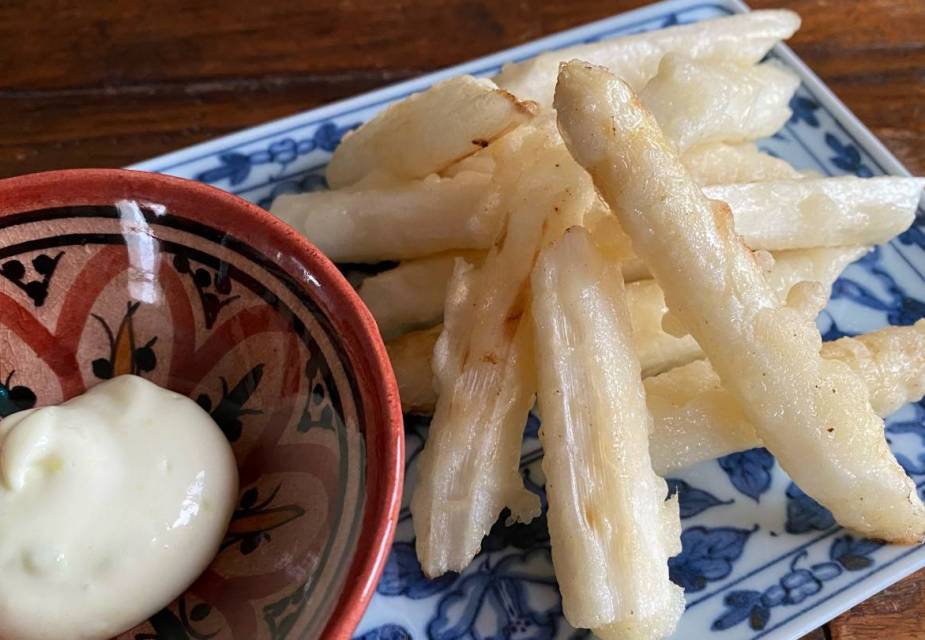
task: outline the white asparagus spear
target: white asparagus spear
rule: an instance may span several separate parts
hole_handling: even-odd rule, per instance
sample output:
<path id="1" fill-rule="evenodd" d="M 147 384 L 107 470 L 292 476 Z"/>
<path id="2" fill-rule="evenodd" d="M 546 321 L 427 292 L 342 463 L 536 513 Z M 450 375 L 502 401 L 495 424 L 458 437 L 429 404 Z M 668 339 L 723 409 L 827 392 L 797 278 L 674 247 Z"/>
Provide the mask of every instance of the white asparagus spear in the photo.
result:
<path id="1" fill-rule="evenodd" d="M 534 400 L 535 386 L 531 326 L 514 320 L 491 328 L 486 351 L 471 351 L 484 336 L 471 336 L 468 330 L 477 320 L 474 313 L 482 286 L 474 267 L 460 260 L 446 309 L 448 321 L 438 339 L 434 361 L 434 385 L 440 387 L 440 395 L 426 443 L 419 460 L 418 476 L 411 502 L 417 554 L 424 574 L 434 578 L 446 572 L 463 570 L 479 550 L 481 541 L 504 507 L 510 507 L 513 520 L 528 521 L 540 513 L 538 499 L 524 489 L 518 470 L 523 425 Z M 506 302 L 523 305 L 515 299 Z M 523 308 L 513 312 L 523 314 Z"/>
<path id="2" fill-rule="evenodd" d="M 827 298 L 830 294 L 832 286 L 848 265 L 865 255 L 870 249 L 865 246 L 837 246 L 789 250 L 772 252 L 773 264 L 765 273 L 768 282 L 781 301 L 786 301 L 793 287 L 799 282 L 811 281 L 821 283 Z"/>
<path id="3" fill-rule="evenodd" d="M 607 67 L 639 90 L 655 75 L 659 62 L 666 53 L 677 52 L 699 60 L 716 60 L 748 65 L 758 62 L 777 42 L 789 38 L 800 26 L 800 17 L 792 11 L 770 10 L 753 12 L 654 31 L 618 37 L 597 42 L 548 52 L 522 62 L 506 65 L 495 79 L 499 86 L 524 99 L 533 100 L 544 106 L 551 106 L 559 64 L 577 58 Z"/>
<path id="4" fill-rule="evenodd" d="M 411 258 L 451 250 L 482 249 L 490 245 L 498 227 L 498 215 L 492 203 L 491 176 L 480 172 L 466 171 L 449 178 L 435 176 L 390 186 L 283 195 L 275 199 L 271 207 L 271 212 L 301 232 L 331 259 L 337 262 L 377 262 L 382 260 Z"/>
<path id="5" fill-rule="evenodd" d="M 864 179 L 854 177 L 814 178 L 709 186 L 702 190 L 707 197 L 727 203 L 732 210 L 736 231 L 750 247 L 769 250 L 856 244 L 871 245 L 885 242 L 909 228 L 913 221 L 925 181 L 921 178 L 900 178 L 884 176 Z"/>
<path id="6" fill-rule="evenodd" d="M 697 183 L 704 186 L 775 180 L 796 180 L 804 176 L 784 160 L 760 151 L 753 143 L 728 144 L 724 143 L 712 143 L 694 146 L 683 153 L 680 159 Z"/>
<path id="7" fill-rule="evenodd" d="M 270 210 L 304 234 L 335 261 L 375 262 L 391 259 L 408 259 L 451 250 L 487 249 L 501 222 L 493 204 L 498 196 L 491 177 L 483 172 L 465 171 L 451 177 L 435 177 L 394 185 L 279 196 Z M 736 230 L 751 249 L 775 250 L 882 243 L 908 228 L 914 219 L 923 179 L 891 176 L 864 179 L 853 177 L 791 179 L 706 186 L 703 190 L 708 197 L 729 203 Z M 506 149 L 503 139 L 488 148 L 499 157 L 498 165 L 522 161 Z M 596 210 L 599 224 L 614 224 L 612 217 Z M 596 228 L 589 220 L 589 226 L 597 236 Z"/>
<path id="8" fill-rule="evenodd" d="M 862 380 L 845 363 L 820 357 L 821 339 L 813 321 L 804 312 L 781 305 L 749 251 L 734 232 L 728 208 L 706 199 L 631 89 L 606 70 L 576 61 L 562 67 L 554 101 L 563 138 L 576 160 L 589 170 L 598 188 L 663 289 L 669 308 L 701 345 L 727 390 L 738 400 L 763 442 L 800 487 L 832 512 L 838 522 L 867 536 L 903 543 L 920 542 L 925 534 L 925 509 L 912 482 L 894 458 L 884 438 L 882 421 L 871 408 L 868 392 Z"/>
<path id="9" fill-rule="evenodd" d="M 386 343 L 387 353 L 397 381 L 403 411 L 427 414 L 432 413 L 436 402 L 436 391 L 434 387 L 434 374 L 432 364 L 434 346 L 443 330 L 444 325 L 440 324 L 430 328 L 407 333 Z"/>
<path id="10" fill-rule="evenodd" d="M 618 262 L 606 261 L 594 246 L 585 228 L 574 227 L 557 243 L 542 253 L 532 275 L 533 294 L 532 303 L 538 371 L 538 400 L 543 419 L 541 434 L 552 556 L 566 618 L 575 627 L 593 628 L 600 637 L 662 638 L 672 633 L 684 609 L 683 590 L 669 580 L 667 560 L 681 551 L 678 499 L 665 500 L 667 483 L 652 470 L 648 448 L 651 421 L 640 376 Z"/>
<path id="11" fill-rule="evenodd" d="M 798 78 L 772 62 L 749 67 L 730 62 L 698 62 L 673 52 L 662 59 L 657 74 L 640 93 L 639 98 L 655 117 L 666 136 L 675 142 L 682 151 L 699 144 L 749 141 L 772 135 L 786 123 L 792 113 L 788 104 L 800 82 Z"/>
<path id="12" fill-rule="evenodd" d="M 659 474 L 665 475 L 700 462 L 761 446 L 761 442 L 740 404 L 723 386 L 708 360 L 696 360 L 644 380 L 648 405 L 654 421 L 650 445 L 653 466 Z"/>
<path id="13" fill-rule="evenodd" d="M 411 503 L 418 556 L 424 573 L 431 577 L 465 568 L 478 551 L 482 540 L 504 507 L 509 507 L 515 520 L 527 521 L 539 513 L 537 498 L 523 487 L 518 467 L 524 422 L 533 403 L 535 385 L 532 358 L 532 323 L 521 319 L 529 314 L 529 276 L 544 237 L 579 222 L 595 196 L 588 176 L 575 164 L 556 137 L 553 123 L 547 126 L 523 129 L 522 163 L 509 163 L 498 177 L 501 196 L 498 206 L 507 214 L 506 224 L 480 268 L 458 266 L 448 294 L 444 329 L 435 346 L 433 363 L 438 397 L 434 416 L 420 461 L 419 472 Z"/>
<path id="14" fill-rule="evenodd" d="M 723 388 L 717 375 L 706 360 L 699 360 L 644 380 L 648 406 L 654 417 L 654 426 L 650 441 L 653 465 L 657 472 L 665 475 L 692 464 L 763 445 L 736 399 Z M 823 358 L 839 360 L 847 365 L 863 380 L 869 391 L 873 410 L 882 417 L 890 415 L 907 402 L 919 400 L 925 392 L 925 320 L 920 320 L 916 325 L 907 327 L 889 327 L 864 335 L 823 343 L 821 353 Z"/>
<path id="15" fill-rule="evenodd" d="M 893 326 L 852 338 L 844 338 L 824 344 L 821 352 L 823 357 L 838 360 L 847 364 L 867 383 L 873 408 L 881 416 L 888 416 L 907 403 L 919 400 L 925 393 L 925 320 L 920 320 L 911 326 Z"/>
<path id="16" fill-rule="evenodd" d="M 390 340 L 408 332 L 433 326 L 442 322 L 448 282 L 453 272 L 456 259 L 462 258 L 474 265 L 478 265 L 484 257 L 484 252 L 448 252 L 403 262 L 396 267 L 364 279 L 358 290 L 358 294 L 373 315 L 384 340 Z"/>
<path id="17" fill-rule="evenodd" d="M 642 367 L 644 376 L 654 375 L 702 357 L 702 351 L 694 338 L 685 331 L 674 334 L 664 331 L 663 324 L 668 309 L 661 289 L 655 280 L 641 280 L 627 285 L 627 296 L 634 332 L 634 342 Z M 868 250 L 863 247 L 824 248 L 784 251 L 774 254 L 774 264 L 766 273 L 768 282 L 780 301 L 785 302 L 794 286 L 801 282 L 817 282 L 822 286 L 826 300 L 828 299 L 832 285 L 847 265 L 862 256 Z"/>
<path id="18" fill-rule="evenodd" d="M 454 163 L 482 149 L 495 139 L 532 118 L 535 112 L 535 105 L 518 101 L 506 91 L 500 90 L 491 80 L 460 76 L 439 83 L 392 105 L 343 138 L 327 166 L 326 177 L 331 189 L 338 189 L 356 183 L 371 173 L 382 172 L 403 180 L 418 179 L 442 171 Z"/>

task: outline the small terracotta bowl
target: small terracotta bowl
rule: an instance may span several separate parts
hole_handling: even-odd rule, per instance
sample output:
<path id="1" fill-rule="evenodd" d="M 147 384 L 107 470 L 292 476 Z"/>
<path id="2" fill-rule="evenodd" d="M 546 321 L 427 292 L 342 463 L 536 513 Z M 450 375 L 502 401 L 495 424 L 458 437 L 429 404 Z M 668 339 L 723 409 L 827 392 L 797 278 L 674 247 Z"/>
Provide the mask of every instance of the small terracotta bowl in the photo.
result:
<path id="1" fill-rule="evenodd" d="M 197 183 L 155 174 L 118 170 L 80 170 L 36 174 L 0 182 L 0 416 L 33 406 L 59 403 L 110 377 L 131 372 L 193 398 L 211 414 L 234 447 L 241 479 L 240 499 L 220 552 L 206 573 L 180 598 L 120 639 L 203 638 L 246 640 L 294 638 L 349 638 L 366 608 L 387 556 L 397 518 L 403 471 L 402 423 L 396 385 L 373 320 L 337 269 L 303 237 L 264 211 L 232 195 Z"/>

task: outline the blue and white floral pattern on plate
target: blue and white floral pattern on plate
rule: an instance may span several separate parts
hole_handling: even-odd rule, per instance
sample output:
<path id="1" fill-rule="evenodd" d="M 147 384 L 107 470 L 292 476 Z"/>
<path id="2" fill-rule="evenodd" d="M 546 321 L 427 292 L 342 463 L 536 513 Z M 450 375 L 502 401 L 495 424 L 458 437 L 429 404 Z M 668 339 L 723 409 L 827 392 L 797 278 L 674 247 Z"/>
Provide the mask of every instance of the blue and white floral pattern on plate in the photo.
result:
<path id="1" fill-rule="evenodd" d="M 793 484 L 764 449 L 754 449 L 691 468 L 670 479 L 671 490 L 679 492 L 684 529 L 682 553 L 670 561 L 670 577 L 686 589 L 688 606 L 675 637 L 687 640 L 714 639 L 796 638 L 925 564 L 925 548 L 895 547 L 857 538 L 837 526 L 829 513 Z M 495 526 L 474 563 L 464 573 L 430 581 L 423 576 L 415 558 L 407 489 L 396 541 L 376 595 L 355 636 L 364 640 L 419 638 L 454 640 L 586 638 L 590 632 L 572 629 L 563 618 L 549 553 L 549 540 L 544 517 L 528 525 Z M 326 188 L 323 167 L 343 135 L 391 103 L 444 78 L 463 73 L 493 75 L 503 63 L 564 46 L 746 11 L 738 0 L 673 0 L 591 24 L 446 70 L 148 161 L 135 167 L 205 181 L 267 206 L 277 194 Z M 771 55 L 801 76 L 803 82 L 792 102 L 793 116 L 782 131 L 760 146 L 799 167 L 828 175 L 904 175 L 905 170 L 788 48 L 780 46 Z M 832 301 L 818 320 L 826 339 L 873 330 L 888 324 L 909 324 L 925 315 L 925 210 L 921 209 L 914 227 L 849 267 L 834 288 Z M 888 421 L 887 435 L 903 466 L 925 494 L 925 402 L 905 407 Z M 526 431 L 521 468 L 527 485 L 542 496 L 543 482 L 536 419 L 530 419 Z M 406 422 L 408 484 L 414 483 L 416 458 L 426 436 L 428 420 L 410 415 Z"/>

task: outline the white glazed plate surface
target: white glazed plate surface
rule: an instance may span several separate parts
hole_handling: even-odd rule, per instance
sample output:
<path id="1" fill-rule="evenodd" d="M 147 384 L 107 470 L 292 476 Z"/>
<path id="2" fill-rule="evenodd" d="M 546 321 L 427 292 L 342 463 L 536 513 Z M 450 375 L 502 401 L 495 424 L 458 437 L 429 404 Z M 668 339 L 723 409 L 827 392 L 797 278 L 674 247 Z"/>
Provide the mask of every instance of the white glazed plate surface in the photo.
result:
<path id="1" fill-rule="evenodd" d="M 680 492 L 683 552 L 670 562 L 672 579 L 686 588 L 687 608 L 674 639 L 796 639 L 857 603 L 925 565 L 925 548 L 884 546 L 855 536 L 838 527 L 828 512 L 802 493 L 762 448 L 701 464 L 668 480 Z M 401 513 L 396 542 L 376 594 L 355 636 L 364 640 L 431 638 L 435 640 L 531 640 L 590 637 L 590 632 L 572 629 L 564 619 L 550 559 L 545 517 L 528 525 L 496 526 L 483 544 L 483 551 L 463 574 L 426 581 L 415 557 L 410 515 L 406 505 Z M 385 106 L 444 78 L 465 73 L 492 76 L 503 63 L 565 46 L 746 11 L 738 1 L 671 0 L 575 29 L 459 66 L 163 156 L 132 167 L 200 180 L 233 192 L 266 207 L 277 194 L 324 189 L 323 168 L 344 132 L 364 122 Z M 779 46 L 770 54 L 798 74 L 803 82 L 791 104 L 794 114 L 782 131 L 759 146 L 798 167 L 829 175 L 908 175 L 901 165 L 787 47 Z M 925 314 L 925 210 L 921 206 L 913 228 L 851 265 L 834 287 L 832 300 L 818 321 L 825 340 L 870 331 L 891 324 L 909 325 Z M 887 435 L 898 458 L 925 496 L 925 401 L 905 407 L 888 420 Z M 541 454 L 535 418 L 527 426 L 521 466 L 527 486 L 542 494 Z M 427 428 L 426 418 L 406 417 L 407 480 L 405 506 Z"/>

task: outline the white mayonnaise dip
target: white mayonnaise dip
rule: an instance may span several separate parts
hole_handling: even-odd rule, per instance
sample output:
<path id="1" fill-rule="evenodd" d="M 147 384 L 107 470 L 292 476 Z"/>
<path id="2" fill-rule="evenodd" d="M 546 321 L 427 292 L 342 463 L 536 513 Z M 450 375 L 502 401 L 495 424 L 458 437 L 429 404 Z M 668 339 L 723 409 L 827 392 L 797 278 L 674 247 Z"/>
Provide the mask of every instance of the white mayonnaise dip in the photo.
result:
<path id="1" fill-rule="evenodd" d="M 238 479 L 235 461 L 227 440 L 210 416 L 191 400 L 136 376 L 125 375 L 105 382 L 62 405 L 24 411 L 0 420 L 0 640 L 91 640 L 109 638 L 136 625 L 175 599 L 204 571 L 217 552 L 236 503 Z"/>

